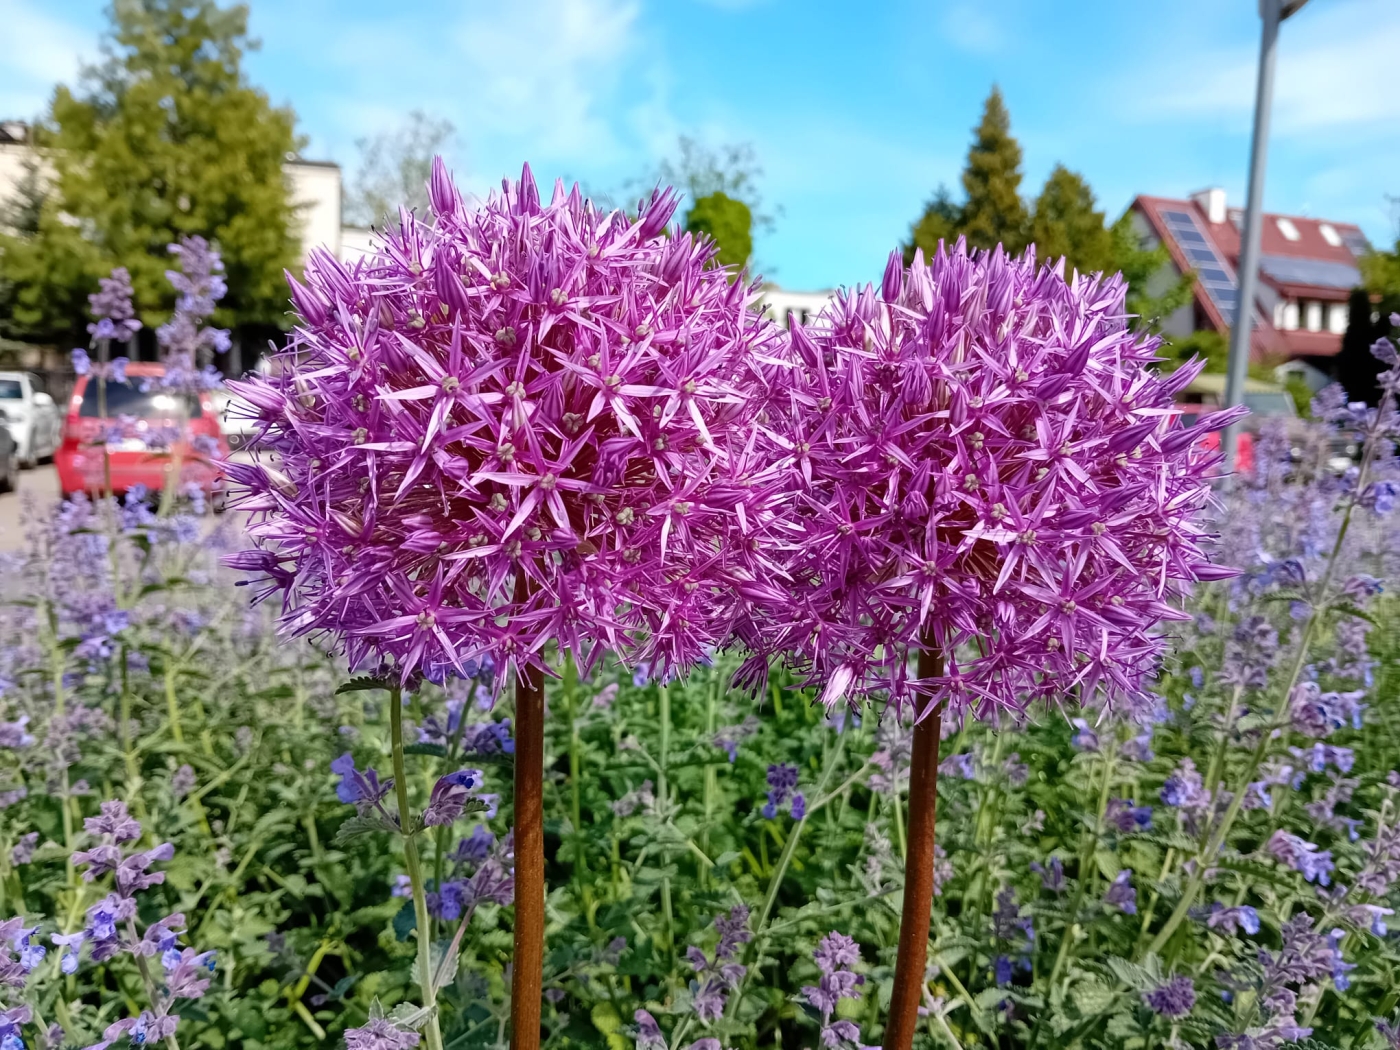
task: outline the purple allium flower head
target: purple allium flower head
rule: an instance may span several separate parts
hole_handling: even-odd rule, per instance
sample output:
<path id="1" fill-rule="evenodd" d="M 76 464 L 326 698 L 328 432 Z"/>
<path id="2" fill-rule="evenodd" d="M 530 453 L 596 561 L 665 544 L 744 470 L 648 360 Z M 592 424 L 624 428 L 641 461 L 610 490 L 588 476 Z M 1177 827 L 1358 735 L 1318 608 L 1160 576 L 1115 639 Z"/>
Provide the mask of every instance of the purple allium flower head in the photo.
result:
<path id="1" fill-rule="evenodd" d="M 95 321 L 87 326 L 94 340 L 108 339 L 118 342 L 127 342 L 142 326 L 140 321 L 136 319 L 132 301 L 133 291 L 129 272 L 124 266 L 112 269 L 109 277 L 99 279 L 99 291 L 88 296 L 90 309 Z"/>
<path id="2" fill-rule="evenodd" d="M 1170 1020 L 1177 1020 L 1189 1014 L 1195 1005 L 1196 997 L 1194 983 L 1189 976 L 1177 976 L 1143 993 L 1142 997 L 1147 1006 L 1155 1013 Z"/>
<path id="3" fill-rule="evenodd" d="M 434 167 L 436 217 L 424 223 L 406 214 L 366 258 L 348 267 L 321 251 L 308 260 L 305 284 L 291 281 L 299 322 L 272 375 L 232 384 L 256 412 L 264 461 L 227 468 L 265 565 L 234 557 L 235 567 L 269 568 L 266 593 L 282 591 L 287 631 L 324 634 L 343 646 L 354 668 L 373 668 L 391 659 L 404 679 L 433 668 L 463 675 L 466 662 L 490 655 L 498 683 L 521 665 L 542 666 L 547 641 L 573 653 L 585 675 L 609 650 L 663 682 L 730 639 L 748 601 L 784 599 L 769 580 L 778 472 L 765 476 L 753 451 L 769 399 L 760 361 L 770 343 L 777 354 L 782 331 L 748 308 L 756 288 L 713 264 L 714 246 L 689 236 L 659 237 L 676 203 L 669 193 L 655 193 L 637 220 L 598 210 L 575 189 L 541 203 L 530 172 L 473 211 L 451 192 L 440 159 Z"/>
<path id="4" fill-rule="evenodd" d="M 1200 517 L 1219 461 L 1199 440 L 1239 416 L 1217 412 L 1191 430 L 1176 425 L 1172 399 L 1204 366 L 1199 361 L 1163 378 L 1153 368 L 1158 341 L 1130 328 L 1122 278 L 1064 277 L 1062 266 L 1038 267 L 1032 253 L 1012 259 L 1000 251 L 971 253 L 961 241 L 926 261 L 917 252 L 892 302 L 880 302 L 869 286 L 839 296 L 811 329 L 793 328 L 785 404 L 772 410 L 773 430 L 791 471 L 793 502 L 784 566 L 796 585 L 781 608 L 756 612 L 750 640 L 760 653 L 779 653 L 817 685 L 826 704 L 882 689 L 899 709 L 914 695 L 909 656 L 927 643 L 942 652 L 947 666 L 928 685 L 936 696 L 984 715 L 1078 688 L 1081 695 L 1133 700 L 1163 650 L 1159 621 L 1186 618 L 1174 605 L 1193 581 L 1233 576 L 1205 558 Z M 741 674 L 751 684 L 762 669 L 757 657 Z"/>

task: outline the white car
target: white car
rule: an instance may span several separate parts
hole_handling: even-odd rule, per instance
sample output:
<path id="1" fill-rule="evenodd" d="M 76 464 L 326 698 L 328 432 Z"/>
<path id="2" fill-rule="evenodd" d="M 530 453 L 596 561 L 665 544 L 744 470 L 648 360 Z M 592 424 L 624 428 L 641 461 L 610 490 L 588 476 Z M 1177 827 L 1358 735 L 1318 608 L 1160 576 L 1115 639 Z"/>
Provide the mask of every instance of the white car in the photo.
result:
<path id="1" fill-rule="evenodd" d="M 31 373 L 16 371 L 0 371 L 0 408 L 4 413 L 10 433 L 15 443 L 15 460 L 24 468 L 32 467 L 42 460 L 51 458 L 58 447 L 61 439 L 62 417 L 51 395 L 42 389 L 42 381 Z"/>

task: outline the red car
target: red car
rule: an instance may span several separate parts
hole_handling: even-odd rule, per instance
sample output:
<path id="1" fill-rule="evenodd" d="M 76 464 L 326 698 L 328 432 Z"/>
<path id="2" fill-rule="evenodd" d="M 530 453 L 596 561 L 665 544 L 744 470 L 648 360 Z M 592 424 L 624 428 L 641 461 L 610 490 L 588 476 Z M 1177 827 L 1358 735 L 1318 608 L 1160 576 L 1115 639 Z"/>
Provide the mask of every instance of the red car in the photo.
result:
<path id="1" fill-rule="evenodd" d="M 155 387 L 143 392 L 141 383 L 164 375 L 164 365 L 134 362 L 126 366 L 126 382 L 106 382 L 106 419 L 99 417 L 97 379 L 90 375 L 78 377 L 69 404 L 59 449 L 53 457 L 64 497 L 80 492 L 96 495 L 104 490 L 103 435 L 107 436 L 112 491 L 120 496 L 136 485 L 153 492 L 163 489 L 173 453 L 179 453 L 181 481 L 197 483 L 206 494 L 217 496 L 222 492 L 223 476 L 218 461 L 228 457 L 230 450 L 219 426 L 216 407 L 208 391 L 195 395 L 178 395 Z M 185 413 L 180 412 L 180 396 L 185 402 Z"/>

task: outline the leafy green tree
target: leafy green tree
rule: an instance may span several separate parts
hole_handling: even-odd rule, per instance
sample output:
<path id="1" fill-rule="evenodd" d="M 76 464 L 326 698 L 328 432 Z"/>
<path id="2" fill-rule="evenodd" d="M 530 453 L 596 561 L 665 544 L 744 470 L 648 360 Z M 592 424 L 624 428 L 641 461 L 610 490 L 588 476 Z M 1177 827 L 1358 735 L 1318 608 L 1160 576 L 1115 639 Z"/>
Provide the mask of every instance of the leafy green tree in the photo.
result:
<path id="1" fill-rule="evenodd" d="M 181 235 L 200 234 L 218 244 L 226 264 L 229 292 L 214 320 L 219 326 L 284 322 L 286 294 L 281 271 L 297 263 L 297 223 L 281 165 L 299 146 L 291 110 L 272 107 L 265 93 L 248 84 L 240 64 L 249 47 L 246 6 L 219 7 L 213 0 L 115 0 L 102 63 L 84 72 L 82 91 L 57 87 L 46 119 L 35 130 L 37 143 L 50 174 L 31 229 L 0 234 L 0 276 L 6 289 L 2 324 L 10 334 L 45 338 L 81 338 L 86 319 L 86 296 L 115 264 L 131 271 L 137 306 L 147 326 L 163 322 L 174 295 L 163 274 L 170 264 L 166 246 Z"/>
<path id="2" fill-rule="evenodd" d="M 361 161 L 347 190 L 344 212 L 347 221 L 362 226 L 377 225 L 396 215 L 399 207 L 407 207 L 420 216 L 428 215 L 427 183 L 431 174 L 432 160 L 452 138 L 455 129 L 449 121 L 433 118 L 415 109 L 402 127 L 356 141 Z"/>
<path id="3" fill-rule="evenodd" d="M 719 190 L 695 201 L 685 219 L 685 229 L 690 232 L 707 235 L 715 241 L 719 249 L 717 259 L 722 266 L 743 267 L 752 255 L 752 213 L 748 205 Z"/>
<path id="4" fill-rule="evenodd" d="M 1019 197 L 1021 148 L 1010 132 L 1010 119 L 999 89 L 994 86 L 987 100 L 981 122 L 975 130 L 961 179 L 966 198 L 963 204 L 954 202 L 946 186 L 941 186 L 912 229 L 910 242 L 905 246 L 905 260 L 912 259 L 915 248 L 922 249 L 927 257 L 935 252 L 940 240 L 950 243 L 961 234 L 973 248 L 991 248 L 1000 242 L 1009 252 L 1018 253 L 1029 243 L 1030 221 L 1024 201 Z"/>
<path id="5" fill-rule="evenodd" d="M 1047 180 L 1035 204 L 1031 222 L 1031 242 L 1035 244 L 1038 258 L 1045 263 L 1065 257 L 1068 266 L 1084 274 L 1112 270 L 1114 258 L 1114 237 L 1106 226 L 1104 212 L 1096 210 L 1094 193 L 1081 175 L 1058 163 Z"/>
<path id="6" fill-rule="evenodd" d="M 969 152 L 962 180 L 967 199 L 962 209 L 960 230 L 973 247 L 991 248 L 1000 242 L 1009 252 L 1018 253 L 1027 245 L 1028 221 L 1026 207 L 1019 194 L 1022 153 L 1019 144 L 1010 133 L 1010 119 L 999 88 L 994 86 L 986 102 L 982 119 Z"/>
<path id="7" fill-rule="evenodd" d="M 947 185 L 940 185 L 933 198 L 925 207 L 925 211 L 913 227 L 910 242 L 904 246 L 904 255 L 906 264 L 912 261 L 915 249 L 921 249 L 926 257 L 931 257 L 937 250 L 940 241 L 950 244 L 955 240 L 961 229 L 962 219 L 962 208 L 952 198 Z"/>

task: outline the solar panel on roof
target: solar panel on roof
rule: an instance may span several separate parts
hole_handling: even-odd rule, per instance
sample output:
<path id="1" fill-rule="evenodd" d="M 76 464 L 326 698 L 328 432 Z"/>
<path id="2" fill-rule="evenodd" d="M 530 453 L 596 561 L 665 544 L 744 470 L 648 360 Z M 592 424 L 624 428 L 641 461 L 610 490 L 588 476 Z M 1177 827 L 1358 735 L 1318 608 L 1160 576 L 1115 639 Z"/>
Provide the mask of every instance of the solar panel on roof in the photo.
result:
<path id="1" fill-rule="evenodd" d="M 1260 270 L 1277 281 L 1293 284 L 1302 284 L 1348 291 L 1361 283 L 1361 276 L 1358 269 L 1350 263 L 1284 256 L 1266 255 L 1260 259 Z"/>
<path id="2" fill-rule="evenodd" d="M 1238 300 L 1235 279 L 1232 269 L 1200 227 L 1193 212 L 1174 209 L 1164 209 L 1159 213 L 1169 233 L 1188 260 L 1196 269 L 1202 288 L 1227 320 L 1232 319 Z"/>
<path id="3" fill-rule="evenodd" d="M 1359 257 L 1367 253 L 1370 249 L 1369 243 L 1364 235 L 1358 230 L 1353 229 L 1340 231 L 1343 242 L 1353 255 Z"/>

